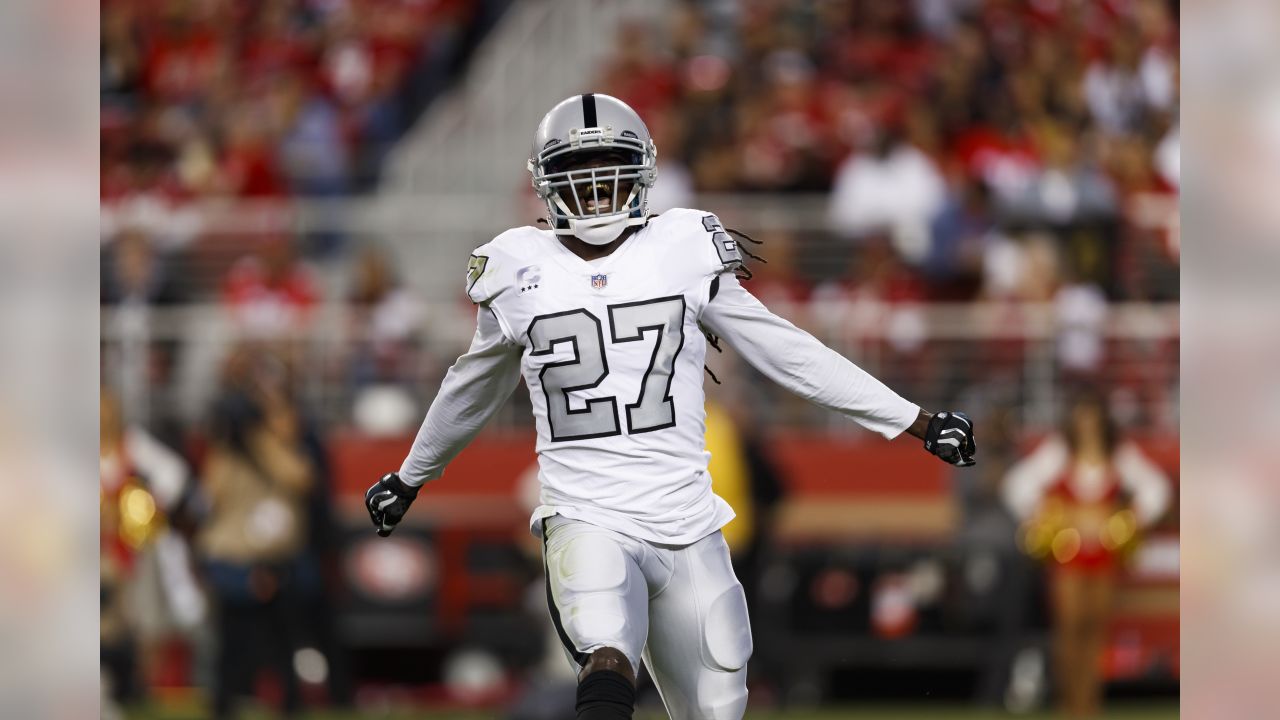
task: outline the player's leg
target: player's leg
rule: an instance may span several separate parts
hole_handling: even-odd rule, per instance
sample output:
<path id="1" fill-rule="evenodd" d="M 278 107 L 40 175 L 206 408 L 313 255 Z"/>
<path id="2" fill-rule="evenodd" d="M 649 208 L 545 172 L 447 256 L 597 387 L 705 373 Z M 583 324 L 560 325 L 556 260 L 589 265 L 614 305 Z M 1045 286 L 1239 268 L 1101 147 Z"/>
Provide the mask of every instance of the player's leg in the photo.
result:
<path id="1" fill-rule="evenodd" d="M 580 668 L 576 716 L 581 720 L 624 720 L 632 717 L 635 697 L 635 675 L 648 628 L 647 587 L 636 558 L 642 547 L 637 541 L 608 530 L 557 516 L 546 521 L 543 530 L 549 608 L 555 628 L 570 657 Z"/>
<path id="2" fill-rule="evenodd" d="M 719 531 L 687 547 L 660 551 L 668 555 L 672 568 L 670 582 L 649 601 L 650 629 L 645 659 L 672 720 L 741 720 L 747 703 L 746 666 L 753 649 L 744 591 L 732 569 L 728 548 Z"/>

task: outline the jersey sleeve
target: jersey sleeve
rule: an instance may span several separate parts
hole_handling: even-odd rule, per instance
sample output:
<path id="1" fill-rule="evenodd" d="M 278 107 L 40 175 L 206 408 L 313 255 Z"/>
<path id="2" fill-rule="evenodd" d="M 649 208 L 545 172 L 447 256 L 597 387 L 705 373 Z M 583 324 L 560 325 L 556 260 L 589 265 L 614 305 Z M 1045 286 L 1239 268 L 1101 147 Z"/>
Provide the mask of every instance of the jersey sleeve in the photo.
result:
<path id="1" fill-rule="evenodd" d="M 511 342 L 505 337 L 491 308 L 481 306 L 477 311 L 477 329 L 469 349 L 449 370 L 417 434 L 410 452 L 400 468 L 401 479 L 408 485 L 417 486 L 442 475 L 447 464 L 468 444 L 505 402 L 519 382 L 522 347 Z"/>
<path id="2" fill-rule="evenodd" d="M 755 368 L 767 377 L 793 393 L 822 407 L 842 413 L 867 428 L 889 439 L 896 437 L 909 427 L 919 415 L 919 406 L 904 399 L 877 379 L 809 334 L 771 312 L 742 286 L 732 273 L 718 276 L 716 293 L 703 310 L 699 320 L 710 330 L 724 339 Z"/>

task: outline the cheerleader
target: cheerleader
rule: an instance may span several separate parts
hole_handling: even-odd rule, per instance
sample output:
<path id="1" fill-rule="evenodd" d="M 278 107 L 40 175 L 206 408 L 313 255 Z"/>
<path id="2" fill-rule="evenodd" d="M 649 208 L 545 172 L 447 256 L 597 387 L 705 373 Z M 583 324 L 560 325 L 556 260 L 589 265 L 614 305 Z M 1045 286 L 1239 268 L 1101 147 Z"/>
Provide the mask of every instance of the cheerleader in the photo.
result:
<path id="1" fill-rule="evenodd" d="M 1054 659 L 1059 702 L 1067 717 L 1093 717 L 1099 713 L 1102 685 L 1101 662 L 1118 569 L 1136 544 L 1140 531 L 1156 522 L 1167 509 L 1170 497 L 1170 480 L 1131 442 L 1121 440 L 1100 393 L 1083 391 L 1070 403 L 1061 431 L 1044 440 L 1034 451 L 1010 469 L 1003 483 L 1004 500 L 1021 524 L 1018 542 L 1025 552 L 1050 564 Z"/>

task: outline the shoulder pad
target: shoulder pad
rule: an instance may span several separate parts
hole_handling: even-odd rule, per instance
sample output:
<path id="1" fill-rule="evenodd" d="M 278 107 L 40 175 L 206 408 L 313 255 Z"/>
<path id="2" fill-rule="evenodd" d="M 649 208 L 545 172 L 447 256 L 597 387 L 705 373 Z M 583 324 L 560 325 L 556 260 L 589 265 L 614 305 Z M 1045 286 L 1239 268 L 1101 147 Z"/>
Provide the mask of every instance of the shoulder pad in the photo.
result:
<path id="1" fill-rule="evenodd" d="M 526 226 L 506 231 L 487 243 L 475 249 L 469 257 L 465 282 L 465 291 L 472 302 L 479 304 L 489 303 L 502 294 L 510 283 L 504 279 L 503 270 L 522 266 L 522 261 L 536 254 L 540 231 L 536 228 Z"/>
<path id="2" fill-rule="evenodd" d="M 722 273 L 742 264 L 743 259 L 736 240 L 728 233 L 715 214 L 700 210 L 684 208 L 676 208 L 664 212 L 654 220 L 669 224 L 672 231 L 671 235 L 679 237 L 686 252 L 689 246 L 683 243 L 692 242 L 695 249 L 693 255 L 704 263 L 708 272 L 715 274 Z"/>

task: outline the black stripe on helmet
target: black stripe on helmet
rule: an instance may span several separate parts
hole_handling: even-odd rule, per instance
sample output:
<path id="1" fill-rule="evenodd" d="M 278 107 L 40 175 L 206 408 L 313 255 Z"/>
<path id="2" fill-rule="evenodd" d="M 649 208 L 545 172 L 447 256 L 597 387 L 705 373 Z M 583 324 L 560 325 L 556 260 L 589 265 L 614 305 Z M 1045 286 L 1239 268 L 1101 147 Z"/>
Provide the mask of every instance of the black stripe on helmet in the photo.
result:
<path id="1" fill-rule="evenodd" d="M 582 94 L 582 101 L 584 120 L 584 127 L 597 127 L 598 123 L 594 93 Z"/>

